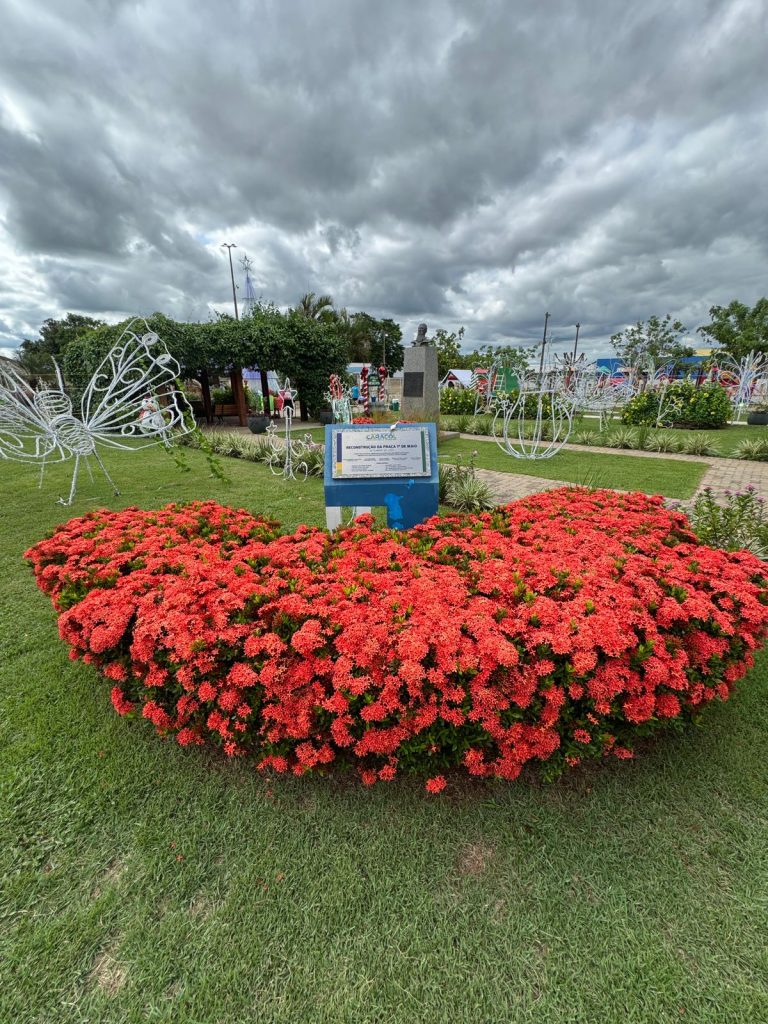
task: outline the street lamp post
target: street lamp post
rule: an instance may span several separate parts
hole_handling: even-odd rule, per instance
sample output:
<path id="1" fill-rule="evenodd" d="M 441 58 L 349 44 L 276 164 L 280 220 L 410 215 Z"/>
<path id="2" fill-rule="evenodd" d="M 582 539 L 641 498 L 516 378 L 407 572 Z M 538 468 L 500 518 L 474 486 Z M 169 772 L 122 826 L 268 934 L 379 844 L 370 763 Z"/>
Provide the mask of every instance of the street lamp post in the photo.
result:
<path id="1" fill-rule="evenodd" d="M 239 321 L 239 315 L 236 294 L 236 289 L 235 285 L 231 251 L 232 248 L 237 247 L 235 243 L 222 243 L 221 247 L 225 247 L 228 249 L 232 288 L 233 299 L 235 314 L 235 319 Z"/>
<path id="2" fill-rule="evenodd" d="M 231 370 L 230 375 L 233 397 L 241 426 L 246 427 L 248 413 L 243 386 L 242 375 L 242 366 L 234 365 Z M 239 321 L 239 315 L 236 294 L 231 249 L 237 247 L 235 243 L 222 243 L 221 247 L 228 249 L 234 307 L 235 311 L 235 319 Z"/>

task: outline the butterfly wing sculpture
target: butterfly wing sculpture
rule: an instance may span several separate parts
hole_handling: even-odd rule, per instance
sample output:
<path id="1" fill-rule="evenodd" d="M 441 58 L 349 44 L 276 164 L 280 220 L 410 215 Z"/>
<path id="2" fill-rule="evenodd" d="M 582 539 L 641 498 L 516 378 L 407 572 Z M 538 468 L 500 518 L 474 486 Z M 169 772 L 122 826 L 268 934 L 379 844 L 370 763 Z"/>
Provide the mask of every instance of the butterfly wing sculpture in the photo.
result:
<path id="1" fill-rule="evenodd" d="M 175 384 L 181 369 L 144 320 L 133 320 L 99 366 L 84 392 L 81 403 L 81 419 L 75 416 L 58 367 L 55 366 L 58 386 L 35 390 L 13 370 L 0 370 L 0 459 L 41 462 L 41 477 L 46 462 L 75 459 L 69 498 L 58 500 L 69 506 L 74 499 L 80 460 L 93 456 L 118 495 L 117 490 L 102 461 L 97 445 L 129 451 L 145 448 L 160 443 L 170 446 L 172 439 L 193 429 L 194 420 L 191 407 Z"/>

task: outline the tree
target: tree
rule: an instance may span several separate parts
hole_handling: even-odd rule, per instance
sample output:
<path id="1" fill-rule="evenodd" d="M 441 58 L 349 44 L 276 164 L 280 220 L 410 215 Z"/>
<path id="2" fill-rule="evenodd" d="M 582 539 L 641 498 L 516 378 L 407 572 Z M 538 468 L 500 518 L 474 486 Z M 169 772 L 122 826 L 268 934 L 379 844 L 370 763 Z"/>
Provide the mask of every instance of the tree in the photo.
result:
<path id="1" fill-rule="evenodd" d="M 763 297 L 751 308 L 735 299 L 727 307 L 713 306 L 709 311 L 711 323 L 698 328 L 698 332 L 720 345 L 722 349 L 738 360 L 744 357 L 750 352 L 768 353 L 768 298 Z"/>
<path id="2" fill-rule="evenodd" d="M 371 362 L 376 366 L 385 364 L 390 375 L 402 369 L 404 362 L 404 347 L 402 343 L 402 331 L 399 325 L 389 318 L 376 321 L 377 327 L 373 345 L 371 349 Z"/>
<path id="3" fill-rule="evenodd" d="M 315 292 L 309 292 L 302 296 L 298 304 L 295 308 L 298 313 L 308 319 L 330 322 L 336 318 L 336 314 L 333 306 L 333 299 L 329 294 L 317 296 Z"/>
<path id="4" fill-rule="evenodd" d="M 16 353 L 16 359 L 30 375 L 48 375 L 54 372 L 52 359 L 59 361 L 64 357 L 67 347 L 77 338 L 89 331 L 104 325 L 104 321 L 69 312 L 64 320 L 46 319 L 39 330 L 40 338 L 33 340 L 24 340 Z"/>
<path id="5" fill-rule="evenodd" d="M 346 340 L 349 362 L 371 363 L 375 366 L 386 365 L 390 375 L 403 367 L 404 351 L 402 343 L 402 330 L 392 319 L 377 319 L 362 311 L 350 314 L 343 308 L 337 315 L 336 327 Z"/>
<path id="6" fill-rule="evenodd" d="M 285 314 L 271 304 L 258 304 L 240 321 L 226 314 L 206 323 L 179 323 L 157 312 L 146 318 L 149 328 L 156 331 L 170 353 L 180 364 L 182 377 L 196 377 L 203 371 L 229 372 L 232 366 L 269 368 L 289 377 L 311 415 L 321 409 L 331 373 L 343 373 L 347 363 L 346 341 L 335 328 L 334 323 L 315 320 L 293 310 Z M 130 321 L 113 325 L 103 325 L 80 336 L 68 349 L 64 364 L 65 374 L 76 395 L 82 392 L 98 366 Z"/>
<path id="7" fill-rule="evenodd" d="M 303 405 L 302 418 L 306 409 L 310 415 L 316 415 L 324 405 L 331 373 L 343 374 L 347 364 L 347 349 L 346 340 L 336 328 L 335 324 L 318 321 L 308 318 L 295 309 L 284 315 L 280 331 L 273 332 L 259 359 L 260 365 L 268 365 L 289 377 Z"/>
<path id="8" fill-rule="evenodd" d="M 475 348 L 467 357 L 471 364 L 468 368 L 473 368 L 477 366 L 488 367 L 495 361 L 519 375 L 527 370 L 529 366 L 529 360 L 535 355 L 536 346 L 529 348 L 501 345 L 496 346 L 488 344 Z"/>
<path id="9" fill-rule="evenodd" d="M 678 320 L 673 320 L 668 313 L 663 320 L 653 314 L 645 324 L 641 321 L 611 336 L 611 341 L 618 356 L 624 363 L 636 366 L 642 361 L 650 359 L 658 366 L 671 364 L 676 365 L 683 359 L 693 354 L 693 348 L 682 343 L 681 336 L 687 333 L 685 326 Z"/>
<path id="10" fill-rule="evenodd" d="M 436 330 L 430 342 L 437 348 L 438 364 L 438 379 L 442 380 L 451 369 L 469 368 L 467 364 L 468 356 L 462 353 L 460 349 L 465 330 L 463 326 L 456 332 L 448 332 L 441 328 Z"/>

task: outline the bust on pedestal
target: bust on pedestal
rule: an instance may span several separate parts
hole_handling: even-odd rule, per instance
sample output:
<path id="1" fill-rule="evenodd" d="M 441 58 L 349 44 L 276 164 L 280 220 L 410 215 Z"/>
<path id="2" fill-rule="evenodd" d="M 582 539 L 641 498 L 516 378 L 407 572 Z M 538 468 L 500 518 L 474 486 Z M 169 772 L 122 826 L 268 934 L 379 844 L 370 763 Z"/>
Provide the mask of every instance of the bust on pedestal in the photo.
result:
<path id="1" fill-rule="evenodd" d="M 402 418 L 406 419 L 412 415 L 424 420 L 436 420 L 439 413 L 438 362 L 436 349 L 427 338 L 427 324 L 419 324 L 416 338 L 409 349 L 404 350 L 404 370 L 402 408 Z"/>

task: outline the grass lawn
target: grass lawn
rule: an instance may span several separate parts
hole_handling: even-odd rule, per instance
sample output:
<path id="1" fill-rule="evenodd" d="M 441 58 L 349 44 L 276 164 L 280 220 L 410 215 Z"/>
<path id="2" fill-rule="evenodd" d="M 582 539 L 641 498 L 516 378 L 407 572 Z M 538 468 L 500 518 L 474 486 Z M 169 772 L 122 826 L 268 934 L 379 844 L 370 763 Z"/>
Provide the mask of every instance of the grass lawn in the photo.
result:
<path id="1" fill-rule="evenodd" d="M 37 589 L 20 553 L 57 523 L 96 506 L 153 505 L 201 496 L 275 515 L 290 525 L 322 522 L 322 483 L 284 484 L 259 465 L 227 461 L 230 484 L 210 479 L 200 453 L 187 453 L 195 472 L 180 475 L 167 455 L 157 451 L 110 457 L 109 466 L 125 495 L 112 500 L 102 480 L 84 482 L 72 510 L 52 503 L 69 484 L 65 466 L 48 470 L 42 492 L 31 470 L 3 463 L 0 544 L 0 723 L 2 903 L 0 1021 L 18 1024 L 172 1022 L 176 1024 L 375 1024 L 546 1022 L 550 1024 L 727 1024 L 768 1020 L 768 782 L 764 746 L 768 723 L 768 661 L 764 654 L 734 700 L 708 710 L 703 728 L 662 739 L 637 762 L 611 764 L 553 785 L 456 783 L 438 799 L 410 779 L 368 790 L 345 778 L 276 780 L 258 777 L 249 765 L 158 740 L 148 723 L 120 720 L 109 705 L 109 687 L 87 666 L 69 661 L 48 600 Z"/>
<path id="2" fill-rule="evenodd" d="M 477 452 L 476 467 L 549 479 L 561 480 L 584 485 L 610 487 L 622 490 L 659 494 L 674 498 L 687 498 L 693 495 L 707 467 L 705 463 L 645 458 L 622 453 L 606 454 L 585 451 L 563 450 L 549 459 L 533 461 L 515 459 L 501 450 L 496 443 L 486 440 L 454 439 L 440 443 L 439 456 L 447 461 L 455 461 L 460 454 L 465 463 L 473 451 Z"/>
<path id="3" fill-rule="evenodd" d="M 743 440 L 759 440 L 768 438 L 768 427 L 740 425 L 738 426 L 728 426 L 722 429 L 700 430 L 661 428 L 665 434 L 672 434 L 682 442 L 690 438 L 707 440 L 718 447 L 720 456 L 728 457 Z M 599 435 L 599 419 L 595 417 L 581 417 L 574 422 L 573 433 L 578 434 L 591 431 Z M 635 427 L 628 428 L 615 418 L 606 428 L 605 434 L 614 433 L 618 430 L 633 429 L 636 433 L 639 428 Z M 443 416 L 441 419 L 444 429 L 457 429 L 457 416 Z M 649 433 L 653 434 L 654 428 L 649 428 Z"/>
<path id="4" fill-rule="evenodd" d="M 697 430 L 670 428 L 660 428 L 677 437 L 682 441 L 692 438 L 698 439 L 705 438 L 719 449 L 719 454 L 728 457 L 743 440 L 759 440 L 768 438 L 768 427 L 762 426 L 749 426 L 745 425 L 730 426 L 720 429 Z M 584 418 L 574 428 L 575 432 L 593 430 L 598 431 L 600 421 Z M 607 428 L 607 432 L 614 432 L 619 429 L 628 429 L 617 420 L 613 420 Z"/>

